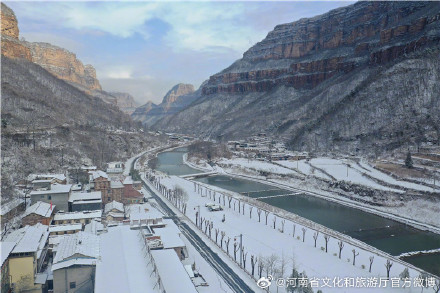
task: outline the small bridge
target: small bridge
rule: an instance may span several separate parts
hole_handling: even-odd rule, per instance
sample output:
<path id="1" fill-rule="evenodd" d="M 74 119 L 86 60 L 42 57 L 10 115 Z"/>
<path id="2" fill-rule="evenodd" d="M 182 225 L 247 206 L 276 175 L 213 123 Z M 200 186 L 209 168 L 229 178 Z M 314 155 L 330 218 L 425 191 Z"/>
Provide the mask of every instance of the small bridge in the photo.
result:
<path id="1" fill-rule="evenodd" d="M 205 177 L 218 174 L 217 173 L 217 171 L 212 171 L 208 172 L 202 173 L 189 174 L 185 175 L 181 175 L 180 177 L 186 179 L 193 179 Z"/>

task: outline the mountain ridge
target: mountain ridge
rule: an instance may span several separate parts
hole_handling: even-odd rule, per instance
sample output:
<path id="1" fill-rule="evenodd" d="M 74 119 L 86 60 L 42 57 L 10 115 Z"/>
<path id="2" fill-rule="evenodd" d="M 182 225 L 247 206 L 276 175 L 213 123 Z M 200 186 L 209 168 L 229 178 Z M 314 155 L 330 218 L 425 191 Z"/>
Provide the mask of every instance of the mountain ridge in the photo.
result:
<path id="1" fill-rule="evenodd" d="M 428 2 L 358 2 L 351 5 L 333 10 L 322 15 L 276 26 L 266 37 L 243 54 L 243 58 L 211 77 L 202 88 L 202 95 L 195 103 L 176 114 L 158 121 L 155 127 L 166 131 L 199 135 L 216 139 L 242 138 L 261 132 L 284 139 L 292 149 L 373 153 L 382 146 L 387 151 L 410 144 L 437 143 L 440 133 L 435 129 L 440 127 L 432 119 L 440 114 L 438 108 L 429 108 L 437 103 L 438 89 L 426 83 L 438 82 L 437 55 L 440 37 L 440 4 Z M 416 66 L 418 62 L 429 68 L 430 76 L 424 73 Z M 381 76 L 396 88 L 391 88 L 374 77 Z M 396 103 L 407 105 L 394 113 Z M 364 110 L 351 104 L 355 102 L 365 105 Z M 374 122 L 365 128 L 365 122 L 374 118 Z M 362 114 L 362 121 L 356 116 L 356 112 Z M 417 135 L 413 135 L 414 128 L 420 130 Z M 367 105 L 376 105 L 381 112 L 371 107 Z M 322 121 L 333 122 L 331 126 Z M 376 146 L 374 140 L 380 141 Z M 345 98 L 352 95 L 352 99 Z"/>

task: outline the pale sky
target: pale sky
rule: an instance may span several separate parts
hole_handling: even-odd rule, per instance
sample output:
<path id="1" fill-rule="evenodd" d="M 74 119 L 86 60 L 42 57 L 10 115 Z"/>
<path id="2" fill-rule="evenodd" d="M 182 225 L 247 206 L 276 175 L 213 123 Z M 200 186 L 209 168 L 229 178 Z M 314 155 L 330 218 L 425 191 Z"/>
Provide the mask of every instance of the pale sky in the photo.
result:
<path id="1" fill-rule="evenodd" d="M 335 1 L 317 2 L 312 1 L 294 2 L 210 2 L 149 2 L 143 1 L 131 2 L 13 2 L 5 1 L 7 5 L 13 9 L 18 19 L 20 35 L 28 41 L 48 42 L 74 52 L 84 64 L 91 64 L 96 68 L 98 77 L 104 90 L 128 92 L 141 104 L 151 100 L 158 103 L 169 89 L 177 83 L 191 83 L 197 88 L 202 82 L 240 58 L 246 50 L 262 39 L 277 25 L 321 14 L 338 7 L 349 5 L 354 2 Z"/>

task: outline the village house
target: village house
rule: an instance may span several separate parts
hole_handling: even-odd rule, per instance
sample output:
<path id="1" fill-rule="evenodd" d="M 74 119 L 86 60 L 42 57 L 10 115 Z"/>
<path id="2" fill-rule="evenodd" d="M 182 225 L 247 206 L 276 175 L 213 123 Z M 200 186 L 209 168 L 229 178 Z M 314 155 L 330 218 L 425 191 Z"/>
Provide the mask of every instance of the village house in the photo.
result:
<path id="1" fill-rule="evenodd" d="M 25 204 L 24 199 L 20 198 L 15 198 L 7 202 L 2 201 L 0 206 L 1 226 L 1 230 L 3 231 L 5 230 L 8 223 L 11 223 L 11 220 L 25 210 Z"/>
<path id="2" fill-rule="evenodd" d="M 167 249 L 161 250 L 151 250 L 151 255 L 157 269 L 157 275 L 158 279 L 159 287 L 163 292 L 176 292 L 197 293 L 196 289 L 188 274 L 179 258 L 174 251 Z"/>
<path id="3" fill-rule="evenodd" d="M 41 201 L 51 204 L 51 203 L 56 207 L 56 211 L 68 211 L 68 200 L 70 196 L 71 190 L 72 185 L 70 184 L 65 185 L 57 184 L 52 184 L 47 188 L 36 190 L 31 191 L 30 194 L 31 200 L 31 204 L 35 204 L 36 202 Z"/>
<path id="4" fill-rule="evenodd" d="M 99 257 L 99 237 L 90 233 L 82 232 L 78 232 L 78 233 L 64 237 L 59 242 L 52 266 L 53 276 L 53 293 L 80 292 L 94 292 L 94 282 L 96 270 L 96 264 Z"/>
<path id="5" fill-rule="evenodd" d="M 105 205 L 105 209 L 104 212 L 106 219 L 108 222 L 113 221 L 122 221 L 125 219 L 124 206 L 121 202 L 113 201 Z"/>
<path id="6" fill-rule="evenodd" d="M 108 197 L 108 202 L 113 201 L 123 202 L 124 189 L 124 185 L 119 181 L 111 181 L 110 183 L 111 189 L 111 193 Z"/>
<path id="7" fill-rule="evenodd" d="M 96 235 L 98 235 L 105 231 L 104 225 L 99 221 L 95 219 L 93 219 L 90 223 L 85 226 L 84 231 L 85 232 L 90 233 Z"/>
<path id="8" fill-rule="evenodd" d="M 168 219 L 162 221 L 165 223 L 165 227 L 157 228 L 152 229 L 155 236 L 159 236 L 163 246 L 163 249 L 171 249 L 175 251 L 180 260 L 184 260 L 187 254 L 186 247 L 182 239 L 180 238 L 181 232 L 172 220 L 166 220 Z"/>
<path id="9" fill-rule="evenodd" d="M 69 201 L 69 212 L 82 211 L 93 210 L 97 210 L 102 209 L 102 202 L 101 191 L 95 191 L 93 192 L 73 192 L 70 194 Z"/>
<path id="10" fill-rule="evenodd" d="M 111 162 L 107 164 L 108 166 L 106 170 L 107 173 L 110 174 L 119 174 L 123 173 L 124 169 L 124 163 L 122 162 Z"/>
<path id="11" fill-rule="evenodd" d="M 58 184 L 67 184 L 67 179 L 65 175 L 63 174 L 31 174 L 27 177 L 29 182 L 30 181 L 41 180 L 45 181 L 45 180 L 49 181 L 53 184 L 57 183 Z"/>
<path id="12" fill-rule="evenodd" d="M 9 262 L 9 256 L 16 244 L 15 242 L 3 242 L 2 240 L 1 247 L 1 256 L 0 254 L 1 260 L 1 292 L 10 292 L 11 285 L 10 281 Z"/>
<path id="13" fill-rule="evenodd" d="M 98 219 L 100 220 L 102 215 L 102 211 L 100 210 L 96 210 L 94 211 L 70 212 L 67 213 L 61 212 L 56 213 L 54 217 L 54 224 L 56 225 L 69 224 L 76 224 L 80 223 L 84 226 L 89 223 L 94 219 Z"/>
<path id="14" fill-rule="evenodd" d="M 26 226 L 20 229 L 14 231 L 5 238 L 2 242 L 12 242 L 17 243 L 9 255 L 9 273 L 11 282 L 14 287 L 15 292 L 42 292 L 45 287 L 47 276 L 39 274 L 42 270 L 43 264 L 45 264 L 47 253 L 47 246 L 49 233 L 46 226 L 39 223 L 33 226 Z"/>
<path id="15" fill-rule="evenodd" d="M 105 172 L 97 170 L 99 171 L 96 171 L 90 172 L 89 179 L 90 190 L 93 191 L 101 191 L 101 193 L 102 203 L 105 204 L 111 201 L 111 191 L 110 180 L 108 176 Z"/>
<path id="16" fill-rule="evenodd" d="M 50 236 L 62 235 L 71 234 L 78 233 L 76 232 L 82 231 L 83 227 L 84 226 L 80 223 L 74 223 L 76 224 L 72 224 L 54 225 L 50 226 L 49 229 Z"/>
<path id="17" fill-rule="evenodd" d="M 27 208 L 22 219 L 22 224 L 25 225 L 34 225 L 38 223 L 40 223 L 44 225 L 50 225 L 53 219 L 55 211 L 55 206 L 47 203 L 39 201 Z"/>
<path id="18" fill-rule="evenodd" d="M 135 226 L 137 225 L 142 226 L 147 226 L 151 228 L 159 227 L 163 227 L 166 225 L 163 221 L 163 216 L 160 212 L 152 208 L 147 202 L 142 204 L 135 204 L 126 206 L 126 216 L 129 220 L 130 225 Z"/>
<path id="19" fill-rule="evenodd" d="M 141 203 L 143 200 L 143 195 L 140 191 L 136 190 L 133 186 L 134 182 L 131 176 L 127 176 L 124 181 L 123 183 L 124 187 L 124 192 L 123 203 L 126 204 L 132 204 Z"/>

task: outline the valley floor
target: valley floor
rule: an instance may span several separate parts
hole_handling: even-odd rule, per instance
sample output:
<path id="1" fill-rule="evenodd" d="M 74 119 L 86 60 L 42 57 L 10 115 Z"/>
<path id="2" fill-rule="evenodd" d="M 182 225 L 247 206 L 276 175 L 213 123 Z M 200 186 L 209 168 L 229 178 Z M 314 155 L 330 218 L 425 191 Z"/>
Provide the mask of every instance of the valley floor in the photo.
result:
<path id="1" fill-rule="evenodd" d="M 318 158 L 310 160 L 266 162 L 253 159 L 234 158 L 217 160 L 215 167 L 217 171 L 224 172 L 231 175 L 249 176 L 253 179 L 262 180 L 266 183 L 276 184 L 280 187 L 290 187 L 306 191 L 316 195 L 364 208 L 371 212 L 378 212 L 383 216 L 389 217 L 405 223 L 409 222 L 435 232 L 440 233 L 440 190 L 440 185 L 433 187 L 408 181 L 398 180 L 387 174 L 378 170 L 365 161 L 355 162 L 346 160 L 325 158 Z M 345 191 L 331 187 L 329 183 L 339 181 L 347 182 L 351 186 L 359 186 L 364 189 L 374 190 L 378 193 L 387 192 L 388 196 L 377 204 L 373 196 L 360 195 L 353 191 Z M 190 166 L 207 170 L 213 170 L 205 161 L 192 158 L 185 161 Z M 412 195 L 416 192 L 427 195 L 422 197 Z"/>

